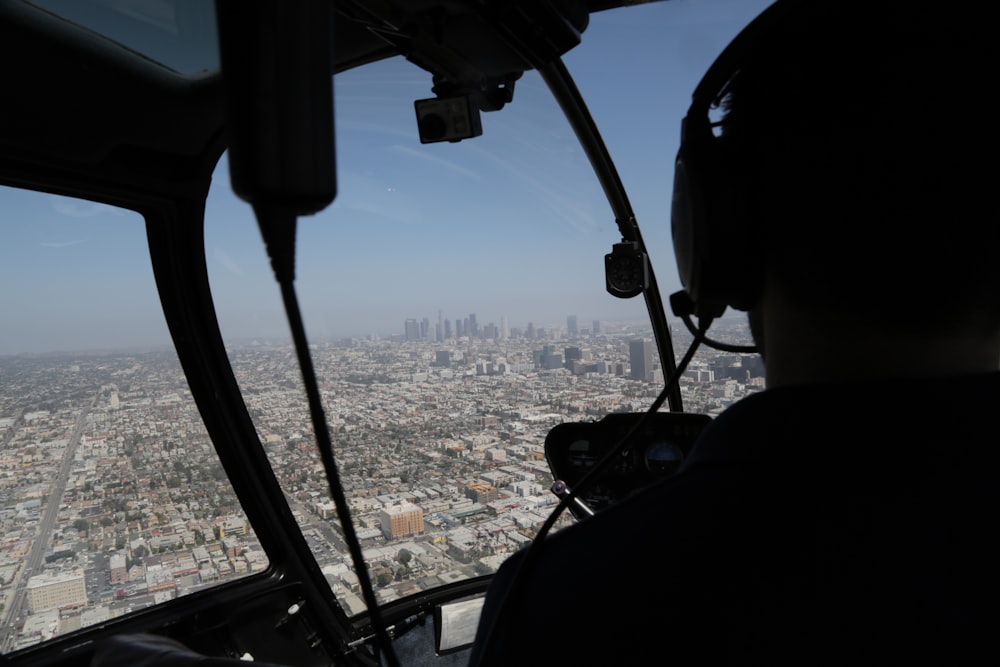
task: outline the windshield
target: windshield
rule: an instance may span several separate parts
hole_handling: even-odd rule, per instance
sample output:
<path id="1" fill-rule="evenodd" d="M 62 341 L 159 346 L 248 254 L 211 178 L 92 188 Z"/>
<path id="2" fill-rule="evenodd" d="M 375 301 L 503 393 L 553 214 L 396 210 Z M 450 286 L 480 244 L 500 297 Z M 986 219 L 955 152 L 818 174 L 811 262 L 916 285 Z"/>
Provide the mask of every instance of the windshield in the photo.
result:
<path id="1" fill-rule="evenodd" d="M 604 257 L 621 238 L 612 210 L 577 138 L 537 72 L 525 72 L 505 109 L 482 114 L 483 136 L 457 143 L 420 144 L 413 101 L 431 97 L 431 75 L 400 57 L 359 67 L 334 77 L 339 196 L 326 211 L 298 221 L 296 284 L 341 478 L 378 600 L 397 600 L 492 573 L 511 552 L 530 541 L 557 502 L 543 449 L 546 433 L 559 424 L 648 409 L 665 379 L 643 297 L 618 300 L 605 290 Z M 0 652 L 11 652 L 265 571 L 271 566 L 221 465 L 173 349 L 152 273 L 142 216 L 103 204 L 3 185 L 0 195 Z M 698 79 L 727 41 L 768 3 L 671 0 L 594 13 L 580 45 L 563 57 L 601 130 L 636 213 L 664 299 L 677 288 L 668 217 L 679 123 Z M 293 513 L 340 606 L 350 616 L 366 611 L 320 460 L 283 307 L 251 209 L 232 195 L 225 155 L 219 163 L 206 206 L 205 243 L 213 299 L 242 396 Z M 761 386 L 755 358 L 702 349 L 680 382 L 685 410 L 711 414 Z M 711 332 L 718 339 L 747 342 L 743 317 L 724 317 Z M 682 324 L 669 318 L 678 357 L 690 339 Z"/>
<path id="2" fill-rule="evenodd" d="M 58 636 L 266 570 L 269 565 L 214 450 L 170 340 L 150 266 L 142 216 L 104 204 L 0 186 L 0 311 L 0 474 L 0 646 L 4 653 L 27 648 Z"/>
<path id="3" fill-rule="evenodd" d="M 483 136 L 457 143 L 420 144 L 413 101 L 431 96 L 431 74 L 398 57 L 335 76 L 338 196 L 325 212 L 299 220 L 296 283 L 341 477 L 371 579 L 382 603 L 495 571 L 501 561 L 532 538 L 558 501 L 542 451 L 546 433 L 556 424 L 646 410 L 665 382 L 643 298 L 620 300 L 604 290 L 604 256 L 621 238 L 612 211 L 576 137 L 538 73 L 530 70 L 516 84 L 512 101 L 502 111 L 482 114 Z M 683 2 L 653 4 L 594 15 L 581 45 L 565 57 L 617 163 L 665 290 L 677 289 L 669 238 L 670 187 L 679 123 L 697 79 L 721 48 L 765 3 L 746 7 L 722 20 Z M 350 615 L 365 611 L 313 437 L 301 379 L 278 292 L 250 207 L 231 196 L 226 158 L 219 165 L 206 218 L 206 250 L 215 301 L 229 356 L 262 441 L 290 504 L 341 605 Z M 700 354 L 684 387 L 688 411 L 717 410 L 759 386 L 741 356 Z M 722 321 L 736 339 L 746 335 L 741 320 Z M 679 346 L 689 339 L 682 327 L 673 326 Z"/>

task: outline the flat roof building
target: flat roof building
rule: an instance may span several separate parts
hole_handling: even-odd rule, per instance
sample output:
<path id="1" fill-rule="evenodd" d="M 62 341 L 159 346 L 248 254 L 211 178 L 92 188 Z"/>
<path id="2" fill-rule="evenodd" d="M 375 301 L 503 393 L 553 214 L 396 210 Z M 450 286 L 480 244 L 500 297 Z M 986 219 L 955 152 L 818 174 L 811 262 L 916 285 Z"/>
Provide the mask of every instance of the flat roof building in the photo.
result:
<path id="1" fill-rule="evenodd" d="M 380 511 L 380 519 L 382 532 L 388 540 L 423 534 L 424 528 L 423 510 L 418 506 L 409 502 L 404 502 L 394 505 L 388 505 Z"/>
<path id="2" fill-rule="evenodd" d="M 27 583 L 28 603 L 29 611 L 34 614 L 43 611 L 72 607 L 83 606 L 87 604 L 87 594 L 84 573 L 73 573 L 45 574 L 31 577 Z"/>

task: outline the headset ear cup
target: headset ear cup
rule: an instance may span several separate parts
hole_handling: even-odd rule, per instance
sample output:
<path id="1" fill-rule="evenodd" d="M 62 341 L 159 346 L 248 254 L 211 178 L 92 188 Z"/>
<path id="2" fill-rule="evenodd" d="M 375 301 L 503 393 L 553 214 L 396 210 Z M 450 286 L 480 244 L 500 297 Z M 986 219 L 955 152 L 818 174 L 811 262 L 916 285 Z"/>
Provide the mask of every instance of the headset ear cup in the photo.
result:
<path id="1" fill-rule="evenodd" d="M 681 146 L 675 162 L 674 185 L 671 220 L 674 249 L 681 281 L 695 305 L 695 315 L 719 317 L 729 304 L 726 297 L 728 280 L 724 273 L 727 269 L 725 262 L 720 261 L 726 254 L 726 215 L 719 210 L 725 207 L 727 196 L 719 180 L 717 160 L 718 147 L 705 119 L 690 115 L 685 119 Z"/>
<path id="2" fill-rule="evenodd" d="M 700 257 L 701 257 L 698 219 L 704 217 L 703 212 L 696 210 L 699 204 L 699 199 L 691 180 L 696 178 L 689 166 L 686 144 L 682 144 L 675 161 L 671 215 L 671 233 L 674 252 L 681 285 L 694 302 L 700 295 Z"/>
<path id="3" fill-rule="evenodd" d="M 726 159 L 725 146 L 714 136 L 708 123 L 707 112 L 685 118 L 681 146 L 675 162 L 674 185 L 671 218 L 673 244 L 681 282 L 694 303 L 696 315 L 718 317 L 730 306 L 739 310 L 751 310 L 758 297 L 762 281 L 760 275 L 760 245 L 756 237 L 745 184 L 741 184 L 730 160 Z"/>
<path id="4" fill-rule="evenodd" d="M 694 304 L 694 313 L 700 316 L 720 316 L 729 305 L 738 310 L 751 310 L 759 299 L 763 283 L 763 244 L 759 213 L 754 210 L 753 165 L 738 165 L 727 155 L 729 148 L 714 135 L 708 111 L 726 97 L 728 87 L 748 52 L 786 18 L 786 14 L 818 4 L 817 0 L 776 0 L 741 31 L 714 61 L 692 94 L 692 104 L 683 122 L 681 144 L 675 163 L 674 186 L 671 219 L 674 250 L 682 285 Z"/>

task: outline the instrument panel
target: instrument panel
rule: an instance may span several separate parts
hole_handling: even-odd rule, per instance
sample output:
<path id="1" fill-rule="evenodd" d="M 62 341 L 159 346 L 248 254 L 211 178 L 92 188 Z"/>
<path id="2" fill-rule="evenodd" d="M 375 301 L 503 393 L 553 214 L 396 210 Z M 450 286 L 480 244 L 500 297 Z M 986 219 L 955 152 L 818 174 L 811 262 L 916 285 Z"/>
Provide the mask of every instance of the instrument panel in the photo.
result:
<path id="1" fill-rule="evenodd" d="M 546 460 L 554 477 L 553 492 L 561 496 L 580 483 L 583 478 L 616 449 L 612 455 L 578 493 L 577 498 L 583 503 L 569 503 L 569 509 L 579 518 L 600 510 L 652 483 L 676 473 L 703 429 L 712 421 L 707 414 L 657 412 L 648 415 L 644 413 L 613 413 L 596 422 L 568 422 L 556 426 L 547 434 L 544 447 Z M 628 441 L 618 447 L 627 436 Z"/>

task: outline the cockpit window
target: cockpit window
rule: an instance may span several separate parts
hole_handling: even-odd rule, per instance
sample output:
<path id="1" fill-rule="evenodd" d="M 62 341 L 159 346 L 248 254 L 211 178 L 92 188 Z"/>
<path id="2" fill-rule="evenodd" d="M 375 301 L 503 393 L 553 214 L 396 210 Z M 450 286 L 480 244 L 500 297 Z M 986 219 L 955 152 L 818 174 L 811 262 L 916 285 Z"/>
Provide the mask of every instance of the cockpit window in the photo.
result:
<path id="1" fill-rule="evenodd" d="M 338 195 L 327 211 L 298 220 L 296 284 L 341 478 L 377 596 L 384 602 L 493 572 L 502 560 L 531 539 L 557 502 L 543 449 L 546 432 L 561 422 L 597 420 L 610 413 L 645 411 L 663 387 L 663 372 L 643 298 L 619 300 L 605 291 L 604 256 L 622 239 L 604 193 L 571 127 L 538 73 L 531 70 L 516 82 L 512 103 L 482 116 L 483 136 L 456 143 L 420 143 L 413 101 L 431 96 L 431 75 L 401 57 L 363 66 L 334 77 Z M 206 218 L 206 245 L 213 296 L 231 362 L 262 442 L 298 522 L 341 605 L 351 615 L 365 611 L 319 456 L 279 294 L 250 208 L 232 195 L 225 155 L 216 172 Z M 743 10 L 743 20 L 691 13 L 684 3 L 654 3 L 594 15 L 582 45 L 564 58 L 602 130 L 628 190 L 665 295 L 677 287 L 669 238 L 670 185 L 679 123 L 698 77 L 726 42 L 764 3 Z M 717 379 L 713 369 L 741 365 L 743 360 L 701 356 L 682 385 L 693 410 L 725 405 L 755 388 L 749 368 Z M 682 325 L 672 322 L 678 347 L 688 340 Z"/>
<path id="2" fill-rule="evenodd" d="M 219 61 L 214 2 L 186 2 L 182 0 L 24 0 L 104 38 L 118 47 L 133 52 L 174 72 L 185 75 L 200 75 L 218 72 Z"/>
<path id="3" fill-rule="evenodd" d="M 515 101 L 500 113 L 483 116 L 484 136 L 463 143 L 420 144 L 412 102 L 429 95 L 430 76 L 401 58 L 342 74 L 335 79 L 338 174 L 338 198 L 326 212 L 299 222 L 296 279 L 340 472 L 373 581 L 382 602 L 492 572 L 503 558 L 527 542 L 557 503 L 542 450 L 545 434 L 554 424 L 647 405 L 654 383 L 630 379 L 629 340 L 651 335 L 642 301 L 620 301 L 604 292 L 601 268 L 617 232 L 599 186 L 573 134 L 536 72 L 517 82 Z M 232 363 L 275 471 L 322 568 L 348 614 L 364 611 L 313 436 L 301 380 L 278 295 L 251 212 L 244 204 L 217 200 L 209 214 L 206 239 L 213 290 Z M 215 181 L 222 192 L 229 186 L 224 160 Z"/>
<path id="4" fill-rule="evenodd" d="M 0 652 L 6 653 L 267 569 L 269 560 L 258 544 L 209 439 L 170 340 L 152 276 L 143 220 L 138 214 L 104 204 L 0 186 L 0 472 Z"/>

